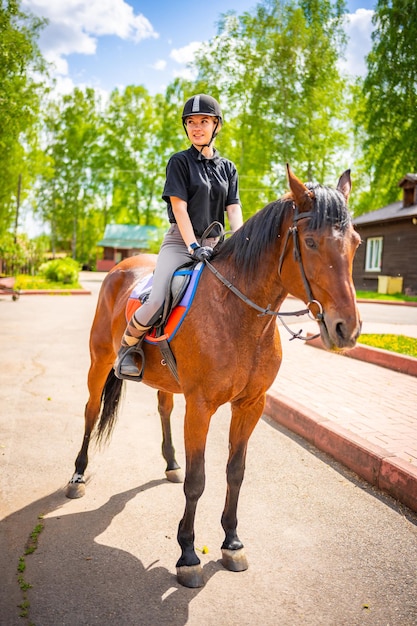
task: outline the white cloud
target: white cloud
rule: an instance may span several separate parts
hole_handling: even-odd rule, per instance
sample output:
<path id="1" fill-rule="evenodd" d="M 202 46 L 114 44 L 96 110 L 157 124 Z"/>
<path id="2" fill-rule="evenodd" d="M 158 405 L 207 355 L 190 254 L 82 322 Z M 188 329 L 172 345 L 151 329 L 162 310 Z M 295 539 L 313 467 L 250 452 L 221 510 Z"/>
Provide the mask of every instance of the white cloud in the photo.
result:
<path id="1" fill-rule="evenodd" d="M 152 66 L 152 68 L 158 71 L 164 71 L 167 65 L 167 62 L 164 60 L 157 60 Z"/>
<path id="2" fill-rule="evenodd" d="M 372 43 L 371 36 L 373 29 L 372 18 L 374 11 L 366 9 L 359 9 L 353 14 L 348 14 L 345 30 L 349 39 L 346 51 L 346 58 L 340 61 L 339 66 L 342 71 L 351 75 L 360 76 L 365 75 L 367 70 L 365 60 L 365 58 L 371 49 Z"/>
<path id="3" fill-rule="evenodd" d="M 180 70 L 174 70 L 173 73 L 173 77 L 176 78 L 181 78 L 185 80 L 192 81 L 196 79 L 197 75 L 197 71 L 190 68 L 184 68 Z"/>
<path id="4" fill-rule="evenodd" d="M 49 22 L 43 31 L 40 38 L 40 46 L 44 55 L 47 60 L 54 62 L 57 73 L 67 74 L 68 68 L 62 57 L 73 53 L 88 54 L 95 54 L 97 46 L 97 37 L 108 35 L 116 36 L 124 40 L 130 40 L 137 42 L 149 38 L 158 38 L 158 34 L 146 17 L 141 14 L 134 14 L 133 8 L 123 0 L 65 0 L 65 2 L 54 0 L 22 0 L 22 7 L 38 16 L 47 18 Z"/>
<path id="5" fill-rule="evenodd" d="M 173 49 L 170 53 L 170 58 L 171 58 L 178 63 L 182 64 L 186 64 L 192 62 L 198 49 L 201 47 L 202 43 L 200 42 L 192 42 L 186 46 L 177 49 Z"/>
<path id="6" fill-rule="evenodd" d="M 183 67 L 178 69 L 174 69 L 171 75 L 175 78 L 180 78 L 191 81 L 195 80 L 197 76 L 197 71 L 190 65 L 193 61 L 197 52 L 204 44 L 201 42 L 194 41 L 184 47 L 171 50 L 170 55 L 169 53 L 170 58 Z"/>

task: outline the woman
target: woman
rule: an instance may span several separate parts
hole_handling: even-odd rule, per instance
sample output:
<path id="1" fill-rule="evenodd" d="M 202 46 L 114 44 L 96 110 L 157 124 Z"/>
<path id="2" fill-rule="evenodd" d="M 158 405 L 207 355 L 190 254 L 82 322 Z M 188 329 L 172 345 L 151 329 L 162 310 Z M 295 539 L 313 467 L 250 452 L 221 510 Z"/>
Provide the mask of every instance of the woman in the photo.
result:
<path id="1" fill-rule="evenodd" d="M 182 120 L 184 128 L 191 145 L 188 149 L 174 154 L 170 159 L 167 166 L 163 198 L 167 204 L 168 215 L 171 226 L 166 234 L 159 253 L 154 275 L 152 290 L 148 301 L 135 312 L 128 325 L 123 336 L 115 367 L 116 374 L 120 377 L 139 377 L 140 373 L 133 358 L 131 347 L 138 346 L 146 333 L 159 318 L 169 281 L 176 268 L 188 262 L 191 257 L 197 261 L 210 259 L 218 239 L 216 231 L 202 243 L 201 238 L 208 226 L 214 222 L 219 222 L 224 226 L 224 214 L 226 210 L 231 229 L 235 232 L 243 223 L 238 188 L 238 177 L 236 169 L 232 162 L 220 156 L 214 147 L 214 141 L 221 128 L 223 122 L 221 109 L 218 103 L 213 97 L 200 93 L 188 99 L 183 109 Z"/>

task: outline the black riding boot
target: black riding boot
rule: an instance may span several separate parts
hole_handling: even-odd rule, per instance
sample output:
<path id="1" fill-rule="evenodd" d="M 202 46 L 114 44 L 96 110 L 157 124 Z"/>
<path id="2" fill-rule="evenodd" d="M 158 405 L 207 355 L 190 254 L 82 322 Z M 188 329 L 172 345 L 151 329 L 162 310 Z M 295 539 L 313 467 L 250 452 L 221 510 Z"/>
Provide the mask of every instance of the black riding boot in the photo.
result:
<path id="1" fill-rule="evenodd" d="M 133 315 L 127 326 L 121 342 L 121 346 L 118 353 L 114 367 L 116 376 L 120 378 L 140 378 L 143 372 L 143 353 L 140 346 L 150 326 L 143 326 L 138 322 Z M 140 371 L 133 356 L 136 354 L 140 355 L 142 359 L 142 366 Z"/>

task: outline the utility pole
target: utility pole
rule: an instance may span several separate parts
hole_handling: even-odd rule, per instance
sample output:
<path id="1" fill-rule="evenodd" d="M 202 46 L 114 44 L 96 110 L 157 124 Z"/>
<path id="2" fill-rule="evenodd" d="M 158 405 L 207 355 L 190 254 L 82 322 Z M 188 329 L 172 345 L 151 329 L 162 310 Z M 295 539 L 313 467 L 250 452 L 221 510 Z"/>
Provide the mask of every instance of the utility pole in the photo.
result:
<path id="1" fill-rule="evenodd" d="M 20 201 L 21 187 L 22 178 L 22 174 L 20 172 L 18 179 L 17 195 L 16 202 L 16 216 L 15 221 L 14 238 L 14 242 L 16 245 L 17 241 L 17 234 L 19 218 Z"/>

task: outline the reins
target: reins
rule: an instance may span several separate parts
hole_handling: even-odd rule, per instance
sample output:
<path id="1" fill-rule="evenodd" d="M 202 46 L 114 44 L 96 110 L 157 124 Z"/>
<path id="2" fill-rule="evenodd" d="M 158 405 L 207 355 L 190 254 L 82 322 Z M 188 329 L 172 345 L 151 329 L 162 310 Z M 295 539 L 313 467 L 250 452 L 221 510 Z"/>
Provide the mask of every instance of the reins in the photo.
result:
<path id="1" fill-rule="evenodd" d="M 294 339 L 300 339 L 305 341 L 309 341 L 320 336 L 320 333 L 307 337 L 303 336 L 301 328 L 296 334 L 292 331 L 282 318 L 285 317 L 307 315 L 316 322 L 323 322 L 323 309 L 321 304 L 313 298 L 311 288 L 306 275 L 302 260 L 299 239 L 299 234 L 297 224 L 300 219 L 309 218 L 313 216 L 313 212 L 299 213 L 297 205 L 293 203 L 294 210 L 293 225 L 289 227 L 284 242 L 278 265 L 278 274 L 281 275 L 281 271 L 287 249 L 288 241 L 292 234 L 294 257 L 299 266 L 308 301 L 306 309 L 290 312 L 281 312 L 272 310 L 270 304 L 265 308 L 258 305 L 245 295 L 238 289 L 215 268 L 209 261 L 205 260 L 205 264 L 216 277 L 233 293 L 246 304 L 259 312 L 259 317 L 269 315 L 278 317 L 286 330 L 292 335 L 290 341 Z M 315 316 L 312 312 L 310 308 L 313 304 L 318 307 L 319 311 Z"/>
<path id="2" fill-rule="evenodd" d="M 297 339 L 308 341 L 321 335 L 318 334 L 310 337 L 302 337 L 302 329 L 296 333 L 292 331 L 286 323 L 281 318 L 285 316 L 299 316 L 308 314 L 311 318 L 311 313 L 309 308 L 291 312 L 278 312 L 271 309 L 269 304 L 266 308 L 264 308 L 258 305 L 246 296 L 227 279 L 206 259 L 204 263 L 216 277 L 221 282 L 240 299 L 246 304 L 259 312 L 258 318 L 267 315 L 269 315 L 278 317 L 285 328 L 292 336 L 290 340 Z M 310 304 L 317 301 L 311 301 Z"/>

